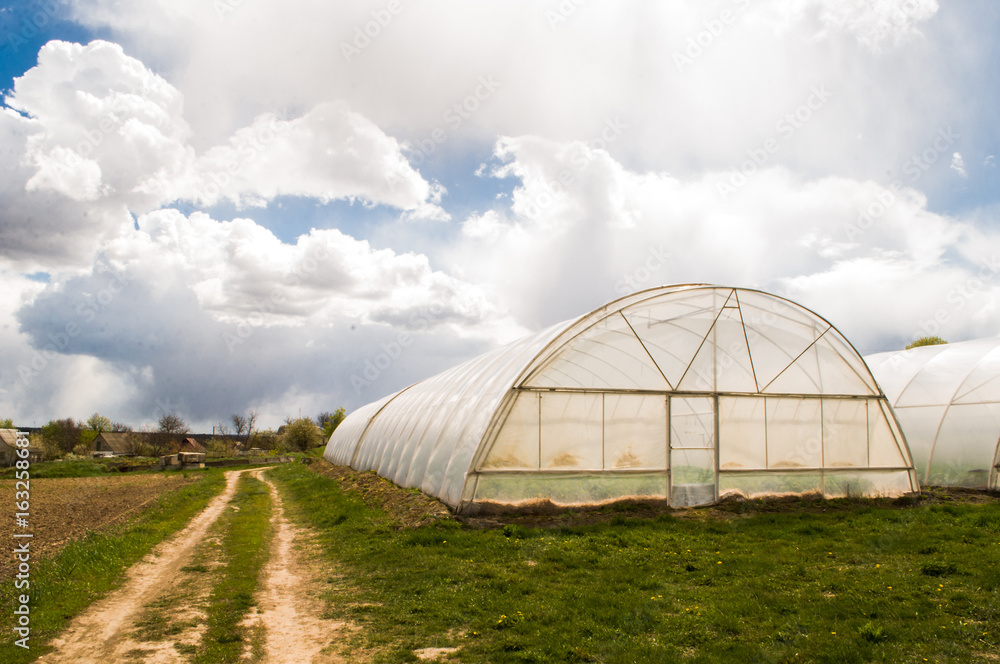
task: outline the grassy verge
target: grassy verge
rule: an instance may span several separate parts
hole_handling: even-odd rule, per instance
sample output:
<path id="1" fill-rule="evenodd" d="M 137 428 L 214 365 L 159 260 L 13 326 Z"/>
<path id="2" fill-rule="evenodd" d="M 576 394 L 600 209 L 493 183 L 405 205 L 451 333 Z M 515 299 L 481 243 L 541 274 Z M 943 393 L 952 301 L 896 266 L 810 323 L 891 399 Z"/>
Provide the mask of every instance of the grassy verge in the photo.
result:
<path id="1" fill-rule="evenodd" d="M 133 469 L 126 472 L 130 475 L 139 473 L 156 472 L 181 472 L 176 468 L 164 470 L 158 466 L 159 457 L 129 457 L 82 458 L 74 458 L 40 462 L 31 464 L 31 475 L 33 479 L 101 476 L 109 474 L 120 474 L 116 467 L 127 466 Z M 251 463 L 246 466 L 242 464 L 229 469 L 236 469 L 248 467 L 263 467 L 271 465 L 256 461 L 257 457 L 232 456 L 230 457 L 211 457 L 206 460 L 210 462 L 236 460 L 244 461 L 249 459 Z M 315 448 L 319 453 L 301 452 L 278 453 L 272 456 L 285 456 L 294 458 L 298 461 L 307 456 L 320 457 L 324 448 Z M 16 467 L 0 467 L 0 479 L 15 479 Z M 189 472 L 197 469 L 188 468 L 184 470 Z"/>
<path id="2" fill-rule="evenodd" d="M 268 486 L 263 482 L 245 474 L 240 479 L 236 494 L 225 514 L 216 525 L 217 532 L 223 533 L 221 554 L 226 563 L 214 585 L 207 609 L 207 630 L 197 654 L 192 661 L 198 664 L 212 664 L 222 662 L 238 662 L 247 648 L 259 658 L 262 654 L 262 633 L 242 624 L 245 616 L 254 604 L 254 593 L 257 588 L 262 569 L 268 558 L 272 533 L 270 522 L 271 504 Z"/>
<path id="3" fill-rule="evenodd" d="M 11 664 L 31 661 L 50 650 L 43 645 L 66 627 L 70 619 L 91 603 L 121 583 L 126 569 L 140 559 L 161 541 L 181 528 L 224 487 L 225 481 L 222 472 L 204 473 L 199 481 L 162 496 L 157 505 L 149 509 L 114 533 L 92 534 L 69 544 L 53 558 L 32 562 L 30 574 L 30 651 L 13 645 L 13 610 L 15 598 L 25 590 L 17 590 L 12 582 L 4 583 L 0 590 L 0 606 L 4 607 L 0 619 L 0 632 L 5 635 L 0 645 L 0 661 Z"/>
<path id="4" fill-rule="evenodd" d="M 31 464 L 31 475 L 32 479 L 99 476 L 117 472 L 114 467 L 120 465 L 141 466 L 145 467 L 130 471 L 130 475 L 156 469 L 156 460 L 150 458 L 130 459 L 126 460 L 106 458 L 100 459 L 77 458 L 73 459 L 40 462 Z M 0 479 L 14 479 L 16 469 L 12 467 L 0 468 Z"/>
<path id="5" fill-rule="evenodd" d="M 322 545 L 345 585 L 328 595 L 330 613 L 362 627 L 350 647 L 368 652 L 372 662 L 416 661 L 415 650 L 427 647 L 459 647 L 456 659 L 466 663 L 546 662 L 924 662 L 989 662 L 1000 656 L 1000 503 L 894 505 L 876 502 L 806 503 L 728 514 L 703 512 L 642 518 L 623 513 L 604 524 L 534 528 L 515 525 L 477 531 L 448 520 L 415 529 L 401 529 L 386 514 L 341 491 L 337 482 L 295 464 L 271 470 L 297 515 L 320 532 Z"/>

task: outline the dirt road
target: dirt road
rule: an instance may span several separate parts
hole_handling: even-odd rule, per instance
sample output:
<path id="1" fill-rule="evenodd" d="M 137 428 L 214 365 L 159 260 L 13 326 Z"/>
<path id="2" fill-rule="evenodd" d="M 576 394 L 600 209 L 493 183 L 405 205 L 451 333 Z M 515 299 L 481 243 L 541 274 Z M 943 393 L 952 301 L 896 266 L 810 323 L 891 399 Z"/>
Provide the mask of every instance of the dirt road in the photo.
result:
<path id="1" fill-rule="evenodd" d="M 270 560 L 265 569 L 258 605 L 260 612 L 255 618 L 265 627 L 265 664 L 297 664 L 301 662 L 323 664 L 343 661 L 320 652 L 345 625 L 341 622 L 321 619 L 323 608 L 320 600 L 313 595 L 320 572 L 310 566 L 301 549 L 309 545 L 309 536 L 285 517 L 282 500 L 273 483 L 268 480 L 262 471 L 255 471 L 255 476 L 269 484 L 272 501 L 272 524 L 274 535 Z"/>
<path id="2" fill-rule="evenodd" d="M 270 558 L 262 576 L 257 596 L 258 612 L 246 618 L 247 625 L 264 628 L 265 637 L 263 664 L 291 662 L 323 664 L 343 661 L 321 652 L 344 628 L 343 623 L 321 619 L 323 607 L 314 590 L 322 573 L 301 550 L 309 547 L 310 535 L 287 520 L 281 498 L 265 471 L 240 470 L 228 472 L 225 490 L 184 528 L 131 568 L 123 586 L 83 611 L 53 643 L 55 650 L 36 661 L 46 664 L 107 664 L 111 662 L 187 662 L 189 656 L 197 653 L 204 630 L 204 607 L 212 587 L 204 570 L 225 563 L 219 559 L 217 537 L 208 536 L 211 528 L 233 499 L 241 473 L 250 472 L 269 485 L 272 502 L 272 526 L 275 530 Z M 248 652 L 246 661 L 255 661 Z M 156 635 L 149 637 L 151 627 Z"/>

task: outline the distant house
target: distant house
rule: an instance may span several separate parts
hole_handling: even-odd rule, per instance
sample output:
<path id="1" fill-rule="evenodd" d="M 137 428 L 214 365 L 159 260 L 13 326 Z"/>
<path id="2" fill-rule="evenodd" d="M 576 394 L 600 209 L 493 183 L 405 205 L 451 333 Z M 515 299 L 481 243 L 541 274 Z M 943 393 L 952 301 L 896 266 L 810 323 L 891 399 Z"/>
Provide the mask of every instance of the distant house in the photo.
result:
<path id="1" fill-rule="evenodd" d="M 206 447 L 199 442 L 195 438 L 187 437 L 179 445 L 177 449 L 178 453 L 201 453 L 203 454 L 207 452 Z"/>
<path id="2" fill-rule="evenodd" d="M 135 456 L 137 453 L 137 447 L 135 438 L 130 433 L 122 432 L 101 432 L 94 440 L 94 454 L 99 453 L 110 454 L 116 456 Z"/>
<path id="3" fill-rule="evenodd" d="M 0 464 L 10 466 L 19 458 L 16 453 L 17 429 L 0 429 Z M 28 449 L 29 451 L 28 461 L 33 463 L 42 461 L 44 456 L 42 450 L 35 445 L 29 445 Z"/>

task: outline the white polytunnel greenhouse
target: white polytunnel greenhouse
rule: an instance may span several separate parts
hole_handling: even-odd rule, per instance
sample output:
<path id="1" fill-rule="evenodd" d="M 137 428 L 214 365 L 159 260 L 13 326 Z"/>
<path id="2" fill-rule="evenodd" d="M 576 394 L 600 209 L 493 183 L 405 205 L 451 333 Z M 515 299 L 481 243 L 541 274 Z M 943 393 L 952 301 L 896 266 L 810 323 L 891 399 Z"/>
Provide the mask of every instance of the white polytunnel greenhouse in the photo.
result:
<path id="1" fill-rule="evenodd" d="M 509 505 L 548 501 L 560 505 L 598 504 L 623 499 L 659 499 L 673 506 L 707 505 L 733 493 L 748 496 L 817 492 L 829 497 L 852 495 L 893 496 L 918 490 L 908 449 L 885 398 L 859 354 L 829 322 L 793 302 L 756 290 L 705 285 L 656 287 L 621 298 L 583 316 L 553 326 L 422 381 L 351 413 L 332 435 L 323 456 L 332 463 L 373 471 L 405 487 L 417 487 L 462 513 L 474 513 L 487 504 Z"/>
<path id="2" fill-rule="evenodd" d="M 865 358 L 893 407 L 910 446 L 919 480 L 926 485 L 1000 489 L 1000 351 L 1000 338 L 989 338 L 877 354 Z"/>

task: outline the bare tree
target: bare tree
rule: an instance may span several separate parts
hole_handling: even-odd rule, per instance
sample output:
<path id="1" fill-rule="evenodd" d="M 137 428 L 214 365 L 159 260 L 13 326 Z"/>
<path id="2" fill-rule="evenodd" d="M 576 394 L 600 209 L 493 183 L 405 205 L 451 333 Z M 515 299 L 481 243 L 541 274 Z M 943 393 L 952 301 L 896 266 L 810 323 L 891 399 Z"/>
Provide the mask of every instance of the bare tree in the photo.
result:
<path id="1" fill-rule="evenodd" d="M 235 414 L 231 417 L 235 430 L 236 434 L 244 443 L 244 447 L 249 447 L 249 443 L 253 436 L 256 422 L 258 418 L 258 412 L 255 410 L 250 410 L 245 415 L 239 414 Z"/>
<path id="2" fill-rule="evenodd" d="M 251 410 L 246 414 L 247 430 L 247 439 L 248 443 L 252 439 L 254 431 L 255 424 L 258 418 L 258 412 L 255 410 Z"/>
<path id="3" fill-rule="evenodd" d="M 158 431 L 150 434 L 147 439 L 149 444 L 151 454 L 154 456 L 159 456 L 169 449 L 169 447 L 177 442 L 176 438 L 185 434 L 189 431 L 188 427 L 182 418 L 173 413 L 169 413 L 162 416 L 158 422 L 159 427 Z"/>
<path id="4" fill-rule="evenodd" d="M 182 418 L 173 413 L 167 413 L 160 418 L 158 422 L 159 426 L 159 432 L 167 434 L 184 434 L 188 432 L 188 426 Z"/>
<path id="5" fill-rule="evenodd" d="M 141 436 L 133 432 L 129 431 L 126 437 L 125 449 L 127 454 L 135 456 L 141 456 L 145 446 L 144 442 Z"/>
<path id="6" fill-rule="evenodd" d="M 232 414 L 231 419 L 234 427 L 235 433 L 238 437 L 242 437 L 247 429 L 247 419 L 244 415 L 238 414 Z"/>

